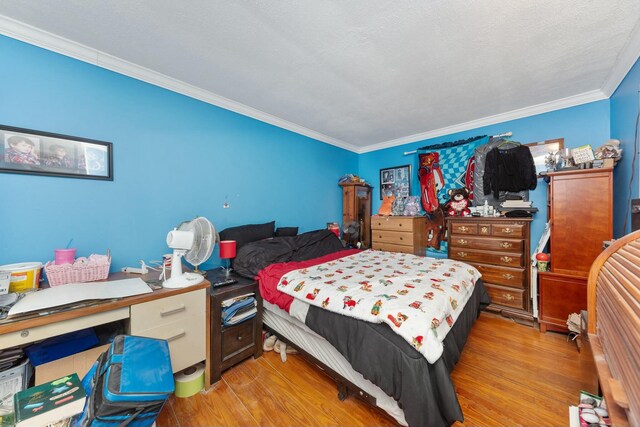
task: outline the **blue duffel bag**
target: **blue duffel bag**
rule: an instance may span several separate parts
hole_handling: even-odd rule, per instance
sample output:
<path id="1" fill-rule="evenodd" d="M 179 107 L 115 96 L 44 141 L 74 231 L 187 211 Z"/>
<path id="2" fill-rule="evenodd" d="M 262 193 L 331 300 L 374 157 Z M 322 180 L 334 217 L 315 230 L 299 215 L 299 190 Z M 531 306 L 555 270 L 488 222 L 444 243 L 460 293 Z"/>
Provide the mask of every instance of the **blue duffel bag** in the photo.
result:
<path id="1" fill-rule="evenodd" d="M 121 335 L 115 337 L 108 351 L 103 353 L 83 380 L 83 384 L 88 397 L 83 414 L 73 425 L 85 427 L 119 426 L 144 427 L 152 425 L 169 397 L 174 391 L 174 382 L 168 345 L 165 340 L 133 336 Z"/>

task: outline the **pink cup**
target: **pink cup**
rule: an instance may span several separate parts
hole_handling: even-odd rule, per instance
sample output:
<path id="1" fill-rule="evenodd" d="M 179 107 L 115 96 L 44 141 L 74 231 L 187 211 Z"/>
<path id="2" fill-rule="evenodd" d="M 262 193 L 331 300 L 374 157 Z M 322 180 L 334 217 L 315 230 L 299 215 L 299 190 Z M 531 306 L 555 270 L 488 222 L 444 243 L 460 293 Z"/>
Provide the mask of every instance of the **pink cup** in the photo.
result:
<path id="1" fill-rule="evenodd" d="M 55 249 L 54 252 L 55 265 L 69 264 L 73 264 L 75 260 L 76 253 L 76 249 Z"/>

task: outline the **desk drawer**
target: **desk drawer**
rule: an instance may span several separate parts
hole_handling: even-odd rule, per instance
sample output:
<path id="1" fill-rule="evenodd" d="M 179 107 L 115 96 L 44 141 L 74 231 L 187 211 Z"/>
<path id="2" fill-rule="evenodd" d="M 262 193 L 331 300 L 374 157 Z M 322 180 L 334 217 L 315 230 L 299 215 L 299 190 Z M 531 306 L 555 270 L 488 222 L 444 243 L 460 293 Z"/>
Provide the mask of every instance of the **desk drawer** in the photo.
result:
<path id="1" fill-rule="evenodd" d="M 449 258 L 469 262 L 475 262 L 513 267 L 522 267 L 523 258 L 523 254 L 509 253 L 489 252 L 474 250 L 452 246 L 449 249 Z"/>
<path id="2" fill-rule="evenodd" d="M 371 226 L 372 230 L 380 230 L 399 231 L 412 232 L 414 227 L 414 217 L 386 217 L 382 218 L 378 217 L 372 217 L 371 222 Z M 420 220 L 424 221 L 424 217 Z"/>
<path id="3" fill-rule="evenodd" d="M 192 316 L 198 316 L 204 319 L 206 308 L 206 289 L 200 289 L 198 290 L 131 306 L 131 330 L 133 335 L 140 331 L 145 330 L 182 320 Z"/>
<path id="4" fill-rule="evenodd" d="M 129 306 L 117 309 L 72 319 L 56 322 L 46 325 L 35 327 L 0 335 L 0 348 L 7 348 L 25 344 L 79 330 L 128 318 L 129 316 Z"/>
<path id="5" fill-rule="evenodd" d="M 200 317 L 189 316 L 179 321 L 168 323 L 152 328 L 143 331 L 131 332 L 132 335 L 161 339 L 167 340 L 169 345 L 172 367 L 174 373 L 193 365 L 206 359 L 206 339 L 204 314 Z"/>

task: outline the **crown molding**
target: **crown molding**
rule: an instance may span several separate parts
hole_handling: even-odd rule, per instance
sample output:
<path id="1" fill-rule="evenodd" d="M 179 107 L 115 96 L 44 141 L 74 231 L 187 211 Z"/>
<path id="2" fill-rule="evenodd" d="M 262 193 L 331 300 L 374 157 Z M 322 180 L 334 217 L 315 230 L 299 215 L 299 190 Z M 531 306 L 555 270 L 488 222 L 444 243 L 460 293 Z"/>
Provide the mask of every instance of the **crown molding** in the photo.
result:
<path id="1" fill-rule="evenodd" d="M 527 117 L 597 101 L 609 98 L 600 90 L 593 90 L 576 95 L 547 102 L 518 109 L 466 122 L 400 138 L 363 147 L 357 152 L 360 154 L 398 146 L 465 131 Z"/>
<path id="2" fill-rule="evenodd" d="M 4 16 L 0 14 L 0 34 L 109 70 L 155 85 L 216 106 L 296 133 L 331 145 L 357 153 L 359 147 L 296 124 L 262 111 L 202 89 L 184 82 L 111 55 Z"/>
<path id="3" fill-rule="evenodd" d="M 611 97 L 617 88 L 633 66 L 637 62 L 640 55 L 640 20 L 634 28 L 627 42 L 617 57 L 614 66 L 602 85 L 602 91 L 607 97 Z"/>

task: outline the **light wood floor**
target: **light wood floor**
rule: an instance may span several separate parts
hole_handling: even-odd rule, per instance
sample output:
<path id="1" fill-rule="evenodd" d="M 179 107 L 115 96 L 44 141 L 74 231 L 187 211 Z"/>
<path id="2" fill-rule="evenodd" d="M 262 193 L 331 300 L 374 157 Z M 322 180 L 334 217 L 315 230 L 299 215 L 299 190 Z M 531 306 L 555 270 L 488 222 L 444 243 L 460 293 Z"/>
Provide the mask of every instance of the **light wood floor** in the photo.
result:
<path id="1" fill-rule="evenodd" d="M 594 391 L 593 365 L 587 352 L 578 353 L 575 343 L 566 341 L 565 335 L 551 333 L 541 334 L 535 329 L 484 312 L 475 324 L 460 360 L 452 375 L 466 421 L 455 426 L 568 426 L 568 405 L 577 403 L 579 390 Z M 256 360 L 250 359 L 223 373 L 223 379 L 207 391 L 185 399 L 171 398 L 158 419 L 158 427 L 185 426 L 395 426 L 395 421 L 382 412 L 352 397 L 342 402 L 337 399 L 336 385 L 332 380 L 297 356 L 290 355 L 286 363 L 281 363 L 279 354 L 270 352 Z"/>

